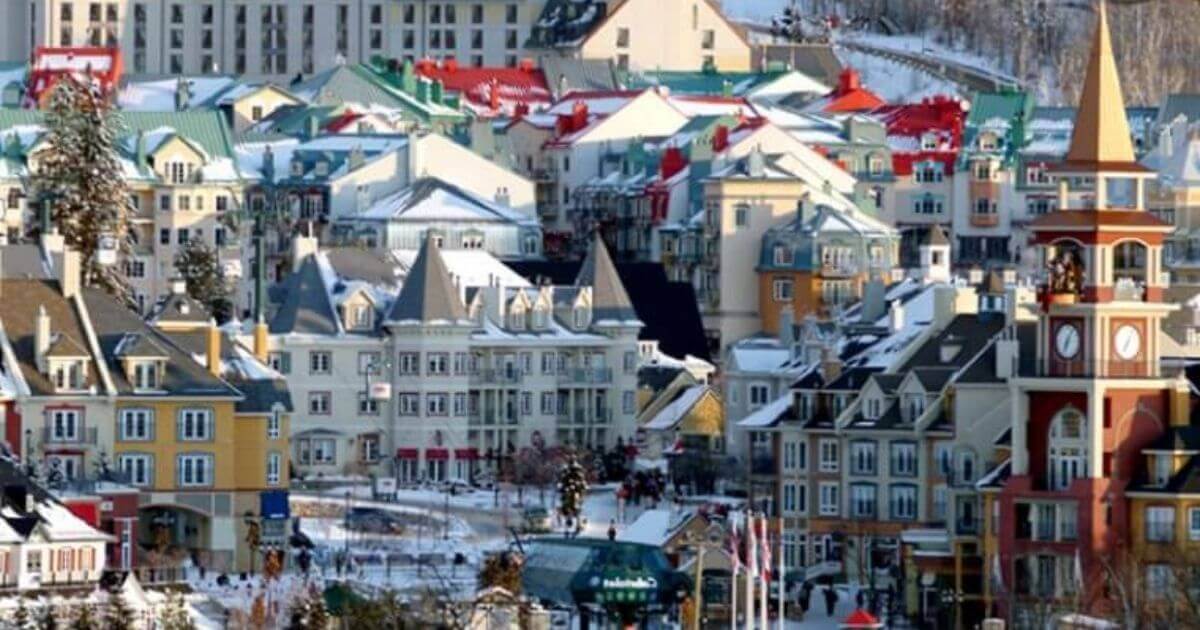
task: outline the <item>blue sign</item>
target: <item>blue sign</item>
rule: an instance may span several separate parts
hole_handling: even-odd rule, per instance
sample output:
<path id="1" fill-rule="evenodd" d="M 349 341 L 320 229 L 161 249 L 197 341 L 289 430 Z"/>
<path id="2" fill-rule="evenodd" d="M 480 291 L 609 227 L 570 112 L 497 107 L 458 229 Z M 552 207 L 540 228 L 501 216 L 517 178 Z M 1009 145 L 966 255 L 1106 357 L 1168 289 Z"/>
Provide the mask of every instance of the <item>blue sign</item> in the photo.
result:
<path id="1" fill-rule="evenodd" d="M 271 490 L 260 492 L 260 498 L 261 504 L 260 509 L 260 513 L 263 519 L 287 519 L 290 517 L 289 500 L 289 494 L 287 490 Z"/>

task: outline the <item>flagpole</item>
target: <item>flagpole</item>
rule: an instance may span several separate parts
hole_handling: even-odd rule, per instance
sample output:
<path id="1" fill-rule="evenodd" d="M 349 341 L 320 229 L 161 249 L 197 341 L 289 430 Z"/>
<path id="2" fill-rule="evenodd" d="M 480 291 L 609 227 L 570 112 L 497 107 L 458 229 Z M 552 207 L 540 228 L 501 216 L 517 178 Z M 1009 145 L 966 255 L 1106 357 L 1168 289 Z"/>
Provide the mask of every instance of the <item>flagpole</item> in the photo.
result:
<path id="1" fill-rule="evenodd" d="M 762 582 L 760 590 L 760 630 L 769 630 L 768 615 L 768 598 L 769 584 L 767 577 L 770 571 L 769 561 L 767 559 L 767 551 L 769 551 L 769 540 L 767 528 L 767 518 L 764 513 L 759 519 L 759 523 L 761 527 L 762 538 L 760 542 L 764 547 L 763 560 L 763 565 L 760 569 L 759 574 L 759 578 Z"/>
<path id="2" fill-rule="evenodd" d="M 746 543 L 747 547 L 745 588 L 746 592 L 746 598 L 744 618 L 745 618 L 745 630 L 752 630 L 755 622 L 754 615 L 754 581 L 758 572 L 757 565 L 757 543 L 755 539 L 755 532 L 754 521 L 752 513 L 747 511 L 745 515 L 746 529 Z"/>
<path id="3" fill-rule="evenodd" d="M 784 550 L 782 544 L 782 536 L 784 529 L 783 517 L 778 518 L 779 526 L 779 535 L 780 547 L 778 553 L 779 560 L 778 565 L 778 576 L 779 581 L 778 592 L 778 607 L 777 630 L 784 630 L 785 608 L 785 593 L 786 571 Z"/>
<path id="4" fill-rule="evenodd" d="M 730 630 L 737 630 L 737 579 L 740 569 L 740 546 L 737 531 L 737 516 L 736 512 L 730 512 L 729 517 L 730 534 L 729 539 L 731 573 L 730 596 Z"/>
<path id="5" fill-rule="evenodd" d="M 738 568 L 735 562 L 732 569 L 732 576 L 730 590 L 730 595 L 731 599 L 730 606 L 730 626 L 731 630 L 737 630 L 737 585 Z M 735 547 L 734 554 L 739 553 Z"/>

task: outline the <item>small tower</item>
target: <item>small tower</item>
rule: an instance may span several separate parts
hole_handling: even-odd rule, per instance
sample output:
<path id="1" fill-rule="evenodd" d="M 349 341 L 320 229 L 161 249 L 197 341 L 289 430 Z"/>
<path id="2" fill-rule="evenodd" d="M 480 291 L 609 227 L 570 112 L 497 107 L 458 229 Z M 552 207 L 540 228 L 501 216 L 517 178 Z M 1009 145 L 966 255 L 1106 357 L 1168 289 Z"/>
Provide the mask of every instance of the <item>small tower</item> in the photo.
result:
<path id="1" fill-rule="evenodd" d="M 950 265 L 950 243 L 940 226 L 935 225 L 930 227 L 922 239 L 918 249 L 919 255 L 919 277 L 925 284 L 949 282 L 951 278 Z"/>

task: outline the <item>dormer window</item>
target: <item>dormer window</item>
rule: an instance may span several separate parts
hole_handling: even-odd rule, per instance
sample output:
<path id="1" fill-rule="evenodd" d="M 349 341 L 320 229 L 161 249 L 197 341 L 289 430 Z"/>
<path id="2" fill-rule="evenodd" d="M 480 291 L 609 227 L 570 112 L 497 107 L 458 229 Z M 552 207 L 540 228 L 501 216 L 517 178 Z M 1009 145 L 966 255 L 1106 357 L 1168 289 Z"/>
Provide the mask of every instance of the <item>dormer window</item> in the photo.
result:
<path id="1" fill-rule="evenodd" d="M 1152 479 L 1153 485 L 1162 487 L 1168 483 L 1173 473 L 1173 466 L 1172 455 L 1165 453 L 1160 453 L 1153 456 Z"/>
<path id="2" fill-rule="evenodd" d="M 374 323 L 374 309 L 369 305 L 362 304 L 352 306 L 350 313 L 350 319 L 349 323 L 351 328 L 360 330 L 372 328 Z"/>
<path id="3" fill-rule="evenodd" d="M 958 356 L 962 349 L 963 345 L 961 340 L 956 338 L 947 338 L 941 345 L 939 355 L 940 360 L 944 363 L 948 363 Z"/>
<path id="4" fill-rule="evenodd" d="M 885 167 L 884 160 L 878 156 L 871 156 L 867 162 L 869 175 L 879 175 L 883 173 Z"/>
<path id="5" fill-rule="evenodd" d="M 876 420 L 881 416 L 882 410 L 882 402 L 877 398 L 871 398 L 866 401 L 864 408 L 864 418 L 871 420 Z"/>
<path id="6" fill-rule="evenodd" d="M 793 263 L 793 258 L 791 249 L 782 245 L 777 245 L 774 247 L 773 258 L 774 265 L 779 266 L 789 266 Z"/>
<path id="7" fill-rule="evenodd" d="M 993 133 L 985 133 L 980 135 L 978 142 L 979 150 L 984 151 L 994 151 L 998 149 L 998 139 Z"/>
<path id="8" fill-rule="evenodd" d="M 576 329 L 584 329 L 589 325 L 590 315 L 590 311 L 584 306 L 576 306 L 573 312 L 573 324 Z"/>
<path id="9" fill-rule="evenodd" d="M 291 164 L 290 170 L 293 177 L 299 177 L 303 175 L 304 171 L 304 166 L 302 162 L 298 160 L 294 160 Z"/>
<path id="10" fill-rule="evenodd" d="M 519 308 L 513 310 L 510 314 L 510 327 L 515 330 L 523 330 L 526 326 L 526 314 L 523 308 Z"/>
<path id="11" fill-rule="evenodd" d="M 133 364 L 132 369 L 132 379 L 134 388 L 140 390 L 152 390 L 158 388 L 160 382 L 158 366 L 155 362 L 149 361 L 141 361 Z"/>
<path id="12" fill-rule="evenodd" d="M 51 367 L 52 379 L 57 390 L 64 391 L 82 390 L 85 386 L 85 377 L 86 369 L 84 360 L 61 360 L 52 362 Z"/>
<path id="13" fill-rule="evenodd" d="M 921 143 L 922 150 L 927 151 L 933 151 L 938 149 L 939 145 L 938 135 L 930 133 L 922 136 Z"/>
<path id="14" fill-rule="evenodd" d="M 329 165 L 328 161 L 323 160 L 316 162 L 315 169 L 315 174 L 318 176 L 327 176 L 329 173 Z"/>
<path id="15" fill-rule="evenodd" d="M 906 412 L 908 422 L 913 422 L 923 414 L 925 409 L 925 396 L 919 393 L 910 393 L 905 395 L 905 404 L 904 408 Z"/>
<path id="16" fill-rule="evenodd" d="M 468 234 L 463 236 L 462 241 L 462 248 L 468 250 L 478 250 L 483 249 L 484 241 L 482 234 Z"/>
<path id="17" fill-rule="evenodd" d="M 548 322 L 548 315 L 546 309 L 542 308 L 535 308 L 533 312 L 533 328 L 539 330 L 546 329 Z"/>
<path id="18" fill-rule="evenodd" d="M 165 164 L 164 169 L 167 180 L 173 184 L 182 184 L 186 182 L 187 178 L 191 171 L 191 165 L 186 165 L 182 162 L 173 161 Z"/>
<path id="19" fill-rule="evenodd" d="M 974 170 L 975 179 L 978 181 L 991 181 L 992 177 L 992 164 L 990 160 L 981 160 L 975 163 Z"/>

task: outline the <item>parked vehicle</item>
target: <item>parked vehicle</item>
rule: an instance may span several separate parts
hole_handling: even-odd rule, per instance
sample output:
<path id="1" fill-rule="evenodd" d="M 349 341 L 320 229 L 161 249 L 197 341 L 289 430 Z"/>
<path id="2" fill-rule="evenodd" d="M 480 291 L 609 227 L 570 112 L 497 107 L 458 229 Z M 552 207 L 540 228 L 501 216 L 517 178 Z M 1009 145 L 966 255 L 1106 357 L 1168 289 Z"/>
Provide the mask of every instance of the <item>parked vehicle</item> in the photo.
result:
<path id="1" fill-rule="evenodd" d="M 551 520 L 549 511 L 541 507 L 531 507 L 525 509 L 523 515 L 523 523 L 522 528 L 525 533 L 547 533 L 551 531 Z"/>

